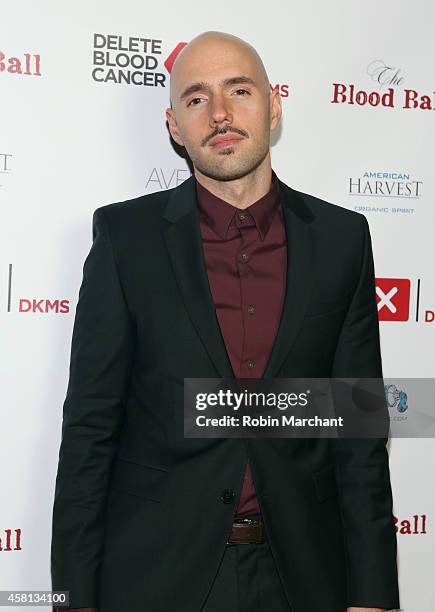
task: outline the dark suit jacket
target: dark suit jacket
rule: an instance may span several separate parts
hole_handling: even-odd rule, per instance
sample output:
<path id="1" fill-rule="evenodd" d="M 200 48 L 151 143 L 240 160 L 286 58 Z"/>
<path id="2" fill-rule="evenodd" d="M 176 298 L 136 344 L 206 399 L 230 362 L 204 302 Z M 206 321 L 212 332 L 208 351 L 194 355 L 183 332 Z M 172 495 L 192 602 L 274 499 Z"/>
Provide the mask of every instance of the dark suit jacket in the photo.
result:
<path id="1" fill-rule="evenodd" d="M 93 244 L 85 262 L 73 331 L 69 382 L 65 403 L 53 515 L 51 570 L 53 589 L 70 591 L 70 606 L 98 606 L 100 612 L 169 612 L 199 612 L 209 590 L 225 548 L 249 455 L 271 549 L 293 612 L 341 612 L 347 606 L 399 607 L 396 562 L 396 545 L 386 439 L 191 439 L 183 436 L 183 378 L 229 377 L 233 374 L 214 309 L 203 256 L 196 203 L 195 180 L 192 176 L 177 188 L 98 208 L 93 216 Z M 281 324 L 263 377 L 382 377 L 372 251 L 368 225 L 364 216 L 291 189 L 279 180 L 288 244 L 287 289 Z"/>

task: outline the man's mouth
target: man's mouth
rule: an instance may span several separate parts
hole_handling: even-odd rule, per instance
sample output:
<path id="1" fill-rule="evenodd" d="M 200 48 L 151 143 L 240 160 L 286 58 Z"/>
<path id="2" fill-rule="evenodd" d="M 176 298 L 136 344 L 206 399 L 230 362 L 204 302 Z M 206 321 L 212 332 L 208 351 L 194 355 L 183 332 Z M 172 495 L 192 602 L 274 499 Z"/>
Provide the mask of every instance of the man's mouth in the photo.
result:
<path id="1" fill-rule="evenodd" d="M 234 134 L 228 134 L 224 135 L 219 135 L 212 139 L 209 144 L 212 148 L 220 149 L 234 145 L 241 141 L 244 137 Z"/>

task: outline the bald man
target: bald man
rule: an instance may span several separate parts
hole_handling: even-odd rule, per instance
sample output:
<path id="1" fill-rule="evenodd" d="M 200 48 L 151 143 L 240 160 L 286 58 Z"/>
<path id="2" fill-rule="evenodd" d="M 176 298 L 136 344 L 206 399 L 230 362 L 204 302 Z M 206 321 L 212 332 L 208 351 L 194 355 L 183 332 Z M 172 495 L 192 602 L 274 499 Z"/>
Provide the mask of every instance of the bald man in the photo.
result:
<path id="1" fill-rule="evenodd" d="M 270 133 L 279 124 L 282 110 L 278 90 L 272 90 L 262 61 L 253 46 L 230 34 L 206 31 L 186 45 L 173 64 L 167 120 L 172 139 L 188 152 L 194 172 L 180 187 L 95 209 L 93 220 L 93 244 L 86 259 L 73 330 L 69 384 L 65 401 L 53 515 L 52 554 L 53 590 L 69 590 L 69 608 L 109 612 L 375 612 L 399 608 L 395 534 L 386 439 L 290 439 L 188 438 L 183 433 L 184 378 L 382 377 L 373 259 L 366 217 L 288 187 L 271 168 Z"/>

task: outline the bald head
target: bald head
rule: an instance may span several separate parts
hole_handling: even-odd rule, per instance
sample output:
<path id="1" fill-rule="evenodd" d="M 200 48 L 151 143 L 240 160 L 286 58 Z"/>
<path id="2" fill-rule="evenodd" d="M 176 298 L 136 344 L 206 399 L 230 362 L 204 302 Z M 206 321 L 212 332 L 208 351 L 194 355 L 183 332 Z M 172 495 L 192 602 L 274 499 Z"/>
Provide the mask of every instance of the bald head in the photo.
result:
<path id="1" fill-rule="evenodd" d="M 185 46 L 176 59 L 173 65 L 170 84 L 171 107 L 165 110 L 171 136 L 178 145 L 184 146 L 195 169 L 196 174 L 214 181 L 232 181 L 256 172 L 259 167 L 264 168 L 270 164 L 270 132 L 278 124 L 281 114 L 281 104 L 278 89 L 271 90 L 268 77 L 262 61 L 255 49 L 249 44 L 234 35 L 211 31 L 202 33 Z"/>
<path id="2" fill-rule="evenodd" d="M 252 78 L 258 87 L 263 90 L 265 94 L 269 95 L 269 79 L 263 63 L 259 55 L 253 46 L 240 38 L 231 34 L 214 31 L 207 31 L 193 38 L 182 50 L 177 57 L 172 68 L 170 80 L 170 95 L 171 107 L 175 109 L 177 104 L 182 98 L 184 88 L 195 83 L 195 75 L 203 71 L 204 66 L 208 67 L 211 75 L 214 70 L 227 62 L 229 66 L 238 67 L 239 74 L 231 76 L 243 76 L 245 72 L 249 72 L 248 78 Z"/>

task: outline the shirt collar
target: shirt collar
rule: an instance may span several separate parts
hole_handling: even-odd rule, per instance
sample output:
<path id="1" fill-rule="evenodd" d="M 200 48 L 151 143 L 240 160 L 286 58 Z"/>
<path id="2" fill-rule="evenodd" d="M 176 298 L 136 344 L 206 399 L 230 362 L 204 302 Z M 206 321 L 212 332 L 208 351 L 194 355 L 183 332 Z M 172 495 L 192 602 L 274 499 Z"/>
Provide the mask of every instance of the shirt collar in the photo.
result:
<path id="1" fill-rule="evenodd" d="M 271 187 L 268 193 L 263 196 L 244 210 L 239 209 L 213 194 L 203 186 L 196 179 L 197 200 L 198 208 L 202 217 L 216 232 L 222 239 L 226 239 L 229 227 L 236 214 L 242 212 L 251 214 L 254 220 L 262 240 L 264 240 L 271 224 L 272 219 L 280 204 L 276 174 L 272 170 L 272 180 Z"/>

